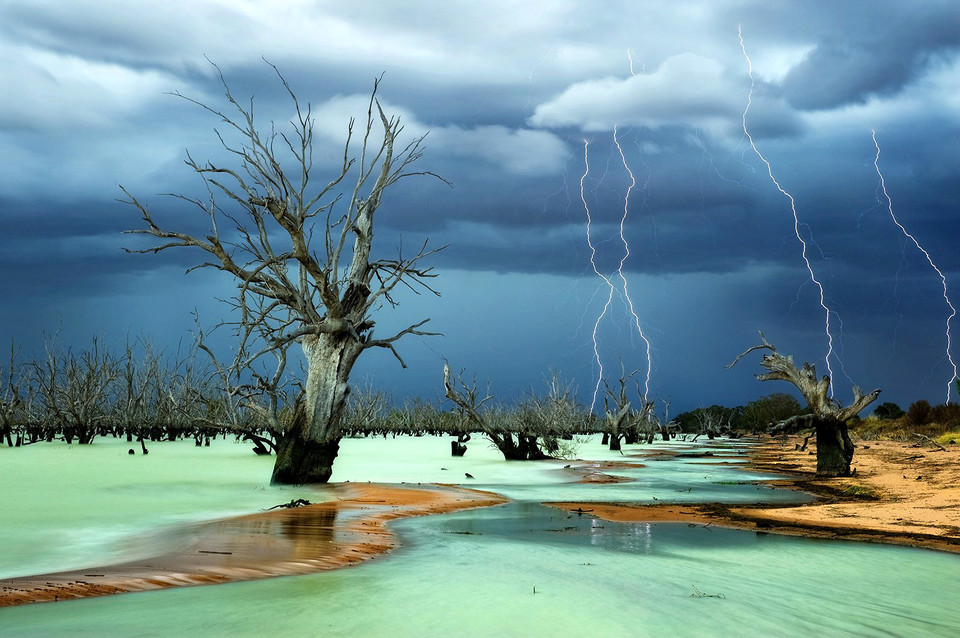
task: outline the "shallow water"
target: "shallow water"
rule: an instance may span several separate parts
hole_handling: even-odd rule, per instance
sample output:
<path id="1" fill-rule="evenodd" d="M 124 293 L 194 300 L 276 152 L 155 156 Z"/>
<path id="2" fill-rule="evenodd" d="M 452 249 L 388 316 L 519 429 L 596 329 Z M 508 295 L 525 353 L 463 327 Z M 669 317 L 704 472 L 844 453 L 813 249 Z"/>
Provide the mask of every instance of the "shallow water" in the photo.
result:
<path id="1" fill-rule="evenodd" d="M 538 499 L 571 500 L 573 494 L 618 494 L 633 489 L 642 502 L 658 493 L 685 500 L 700 491 L 756 500 L 781 492 L 734 483 L 756 477 L 735 468 L 677 459 L 650 463 L 634 471 L 639 482 L 613 485 L 573 485 L 560 464 L 505 463 L 474 442 L 464 460 L 450 458 L 448 442 L 427 438 L 346 442 L 337 470 L 343 480 L 427 481 L 436 473 L 469 472 L 478 478 L 465 484 L 492 487 L 521 500 L 498 507 L 399 521 L 391 525 L 403 542 L 397 551 L 356 567 L 311 575 L 0 609 L 0 635 L 168 635 L 475 636 L 572 635 L 774 635 L 960 635 L 955 607 L 960 557 L 930 551 L 854 543 L 801 539 L 680 524 L 615 524 L 539 506 Z M 109 458 L 98 464 L 75 463 L 74 451 L 58 452 L 60 481 L 20 488 L 34 499 L 35 508 L 11 507 L 20 533 L 44 532 L 61 538 L 77 519 L 91 536 L 119 522 L 139 528 L 257 509 L 298 497 L 296 490 L 278 490 L 256 482 L 269 476 L 270 459 L 246 458 L 248 448 L 222 443 L 206 451 L 215 454 L 202 462 L 194 451 L 151 452 L 152 470 L 126 474 L 110 466 L 134 459 Z M 4 521 L 0 574 L 45 562 L 39 552 L 22 564 L 7 554 L 11 537 Z M 125 487 L 135 481 L 155 497 L 150 504 L 124 496 L 131 515 L 117 515 L 114 498 L 140 489 Z M 59 504 L 70 502 L 59 513 L 33 514 L 51 486 Z M 10 453 L 1 453 L 4 495 L 20 483 L 10 478 Z M 616 458 L 597 445 L 581 447 L 581 457 Z M 87 544 L 73 545 L 71 554 L 91 553 Z M 38 447 L 32 464 L 46 461 L 48 454 Z M 96 555 L 116 539 L 96 541 Z M 176 475 L 167 474 L 162 466 L 169 462 Z M 698 591 L 724 598 L 690 596 Z M 98 525 L 98 510 L 108 519 Z"/>

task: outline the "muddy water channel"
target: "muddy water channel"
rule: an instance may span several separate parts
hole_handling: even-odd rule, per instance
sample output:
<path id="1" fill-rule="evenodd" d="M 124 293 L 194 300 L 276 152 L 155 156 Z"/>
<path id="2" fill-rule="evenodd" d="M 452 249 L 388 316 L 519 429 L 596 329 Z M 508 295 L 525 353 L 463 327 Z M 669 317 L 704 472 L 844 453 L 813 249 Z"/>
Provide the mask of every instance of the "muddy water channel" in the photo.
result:
<path id="1" fill-rule="evenodd" d="M 744 450 L 722 442 L 701 446 L 674 444 L 660 448 L 694 455 L 708 451 L 714 456 L 630 456 L 646 446 L 611 454 L 592 439 L 579 448 L 581 458 L 633 462 L 637 466 L 602 471 L 635 480 L 608 484 L 577 484 L 576 462 L 510 463 L 476 439 L 463 459 L 450 458 L 448 440 L 428 437 L 345 441 L 333 481 L 456 484 L 503 493 L 512 502 L 489 508 L 391 522 L 401 546 L 389 554 L 348 568 L 308 575 L 0 608 L 0 635 L 7 636 L 558 636 L 562 635 L 703 636 L 958 636 L 960 620 L 956 611 L 960 556 L 890 546 L 793 538 L 685 524 L 611 523 L 539 505 L 545 501 L 680 502 L 751 502 L 803 500 L 804 495 L 771 488 L 736 463 Z M 221 441 L 206 449 L 187 443 L 154 444 L 149 456 L 127 455 L 128 444 L 106 440 L 84 447 L 54 444 L 0 452 L 0 578 L 103 565 L 162 553 L 186 539 L 191 523 L 254 512 L 301 497 L 316 502 L 335 497 L 329 489 L 269 487 L 271 459 L 254 457 L 248 446 Z"/>

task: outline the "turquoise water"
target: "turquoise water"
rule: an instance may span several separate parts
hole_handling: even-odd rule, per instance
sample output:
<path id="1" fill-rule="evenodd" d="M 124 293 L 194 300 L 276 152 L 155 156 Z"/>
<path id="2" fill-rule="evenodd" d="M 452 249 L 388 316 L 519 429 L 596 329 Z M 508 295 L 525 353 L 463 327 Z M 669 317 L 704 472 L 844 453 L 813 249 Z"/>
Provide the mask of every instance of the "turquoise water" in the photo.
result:
<path id="1" fill-rule="evenodd" d="M 518 500 L 503 506 L 399 521 L 391 525 L 402 541 L 399 550 L 352 568 L 317 574 L 224 585 L 177 589 L 0 609 L 0 635 L 21 636 L 507 636 L 620 635 L 643 636 L 960 636 L 955 610 L 960 579 L 960 557 L 930 551 L 856 543 L 802 539 L 682 524 L 616 524 L 540 506 L 537 499 L 569 500 L 571 494 L 620 494 L 633 487 L 641 500 L 660 494 L 684 498 L 699 491 L 755 500 L 783 493 L 752 485 L 731 485 L 749 475 L 731 466 L 710 466 L 683 460 L 657 461 L 635 471 L 638 482 L 613 485 L 573 485 L 560 464 L 508 464 L 472 447 L 461 464 L 435 449 L 450 443 L 426 438 L 397 441 L 402 454 L 383 458 L 392 441 L 355 441 L 346 447 L 342 471 L 359 481 L 366 463 L 373 481 L 386 474 L 413 483 L 432 473 L 471 472 L 484 487 L 498 486 Z M 208 496 L 197 496 L 203 481 L 192 475 L 199 458 L 185 464 L 172 447 L 169 462 L 180 469 L 175 481 L 161 473 L 142 476 L 155 493 L 165 493 L 165 505 L 139 508 L 137 517 L 177 525 L 159 510 L 174 509 L 182 520 L 227 508 L 219 496 L 250 492 L 243 506 L 253 509 L 293 497 L 294 490 L 276 492 L 243 476 L 270 466 L 257 459 L 239 472 L 224 462 L 227 477 Z M 60 516 L 64 528 L 85 510 L 79 500 L 108 508 L 113 498 L 97 487 L 96 477 L 75 478 L 83 490 Z M 581 456 L 615 458 L 594 444 L 581 448 Z M 36 522 L 37 531 L 60 525 L 44 514 Z M 22 532 L 31 525 L 28 511 L 16 514 Z M 86 529 L 96 531 L 95 519 L 84 516 Z M 692 597 L 697 591 L 721 597 Z M 409 460 L 419 452 L 422 464 Z M 177 494 L 189 505 L 177 505 Z"/>

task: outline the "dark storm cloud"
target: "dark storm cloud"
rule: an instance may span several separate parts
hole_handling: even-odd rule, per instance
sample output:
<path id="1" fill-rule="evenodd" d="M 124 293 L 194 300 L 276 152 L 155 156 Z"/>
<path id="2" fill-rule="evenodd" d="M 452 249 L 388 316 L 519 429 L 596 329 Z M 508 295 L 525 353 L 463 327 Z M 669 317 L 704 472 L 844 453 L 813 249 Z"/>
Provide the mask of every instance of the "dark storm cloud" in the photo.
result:
<path id="1" fill-rule="evenodd" d="M 706 2 L 541 3 L 538 10 L 507 0 L 479 4 L 432 0 L 410 4 L 375 1 L 282 3 L 179 1 L 152 3 L 11 1 L 0 7 L 0 80 L 17 98 L 0 101 L 0 263 L 5 297 L 31 303 L 29 319 L 8 311 L 0 330 L 20 335 L 39 333 L 66 311 L 118 334 L 164 310 L 161 328 L 206 296 L 229 296 L 233 286 L 203 275 L 181 276 L 199 257 L 187 250 L 151 255 L 125 255 L 120 247 L 147 245 L 120 232 L 138 225 L 135 211 L 116 202 L 121 183 L 150 205 L 160 225 L 203 235 L 210 225 L 202 213 L 156 193 L 206 196 L 204 186 L 182 163 L 187 150 L 200 160 L 229 161 L 212 129 L 226 130 L 216 117 L 168 93 L 174 91 L 222 108 L 216 61 L 241 103 L 254 96 L 260 126 L 285 126 L 293 111 L 269 61 L 276 64 L 317 119 L 315 169 L 321 182 L 340 160 L 348 117 L 363 114 L 374 78 L 385 72 L 380 97 L 386 111 L 401 115 L 410 138 L 429 132 L 418 168 L 438 173 L 454 185 L 420 177 L 399 183 L 379 213 L 375 250 L 383 256 L 418 249 L 424 239 L 450 247 L 432 259 L 454 309 L 413 300 L 412 316 L 426 311 L 444 322 L 444 350 L 462 354 L 462 364 L 514 379 L 520 375 L 503 354 L 469 349 L 509 308 L 511 335 L 536 325 L 536 334 L 515 342 L 564 344 L 531 348 L 523 385 L 530 386 L 561 356 L 583 388 L 593 383 L 588 324 L 603 282 L 592 272 L 580 186 L 591 210 L 598 268 L 612 274 L 624 253 L 619 231 L 631 169 L 635 176 L 623 233 L 632 251 L 623 268 L 641 300 L 640 320 L 654 337 L 656 394 L 689 396 L 690 383 L 711 391 L 682 400 L 721 402 L 763 394 L 750 375 L 720 377 L 712 369 L 754 342 L 758 326 L 799 359 L 821 357 L 823 311 L 802 259 L 788 201 L 776 188 L 746 139 L 741 122 L 751 84 L 736 33 L 740 24 L 755 76 L 747 126 L 780 182 L 795 198 L 801 236 L 810 240 L 809 257 L 842 324 L 845 364 L 852 377 L 892 388 L 891 400 L 940 387 L 944 306 L 938 278 L 893 222 L 878 195 L 871 130 L 876 128 L 883 151 L 880 161 L 898 215 L 946 273 L 950 292 L 960 271 L 956 240 L 960 234 L 957 77 L 958 9 L 955 2 L 802 3 Z M 628 323 L 618 315 L 603 352 L 636 354 Z M 436 382 L 397 381 L 408 392 L 434 392 Z M 590 174 L 584 179 L 584 142 L 589 143 Z M 694 372 L 677 364 L 707 358 Z M 625 153 L 622 159 L 614 145 L 613 126 Z M 436 357 L 424 347 L 425 366 Z"/>
<path id="2" fill-rule="evenodd" d="M 877 7 L 877 12 L 886 18 L 873 30 L 865 32 L 850 31 L 843 34 L 831 34 L 818 43 L 802 63 L 792 68 L 784 80 L 784 94 L 793 106 L 799 109 L 826 109 L 865 102 L 872 96 L 894 95 L 922 75 L 932 66 L 955 57 L 960 46 L 960 10 L 955 3 L 922 3 L 900 4 L 897 8 Z"/>

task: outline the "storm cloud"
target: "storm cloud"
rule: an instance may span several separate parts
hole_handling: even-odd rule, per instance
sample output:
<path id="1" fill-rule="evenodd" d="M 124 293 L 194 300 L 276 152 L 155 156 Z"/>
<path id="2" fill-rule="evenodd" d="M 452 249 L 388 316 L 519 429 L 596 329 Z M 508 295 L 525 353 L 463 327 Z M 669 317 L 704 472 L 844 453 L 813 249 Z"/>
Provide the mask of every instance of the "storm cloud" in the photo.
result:
<path id="1" fill-rule="evenodd" d="M 0 103 L 0 266 L 4 271 L 0 335 L 36 349 L 45 335 L 60 329 L 60 340 L 82 347 L 94 333 L 121 341 L 130 332 L 173 343 L 189 338 L 194 307 L 212 324 L 229 312 L 214 299 L 232 294 L 233 282 L 213 272 L 183 274 L 198 258 L 186 251 L 155 256 L 126 254 L 140 239 L 121 233 L 141 223 L 118 187 L 134 192 L 166 226 L 204 234 L 210 220 L 165 192 L 201 196 L 204 186 L 183 162 L 188 152 L 198 160 L 229 161 L 213 129 L 230 136 L 217 117 L 180 96 L 225 109 L 220 72 L 242 104 L 253 98 L 260 127 L 283 129 L 294 113 L 274 64 L 316 119 L 315 169 L 321 176 L 341 162 L 348 120 L 364 114 L 375 78 L 384 110 L 401 117 L 407 141 L 426 134 L 419 170 L 437 173 L 450 184 L 425 176 L 400 182 L 381 208 L 375 249 L 384 255 L 419 245 L 449 246 L 433 258 L 442 298 L 409 295 L 382 316 L 383 329 L 429 316 L 442 337 L 407 340 L 399 345 L 410 368 L 402 371 L 390 357 L 369 357 L 358 372 L 399 395 L 439 395 L 439 356 L 474 372 L 507 398 L 520 394 L 554 368 L 577 382 L 583 399 L 597 382 L 592 330 L 609 292 L 593 266 L 611 278 L 622 263 L 641 326 L 652 343 L 651 393 L 683 409 L 715 403 L 738 404 L 784 388 L 756 383 L 750 361 L 729 372 L 723 366 L 755 340 L 758 327 L 782 350 L 824 366 L 827 342 L 819 294 L 801 257 L 801 238 L 832 313 L 839 398 L 851 383 L 884 388 L 884 400 L 942 402 L 952 373 L 946 357 L 946 306 L 941 279 L 891 219 L 874 162 L 882 169 L 895 213 L 943 270 L 949 295 L 958 295 L 960 160 L 955 151 L 960 131 L 960 11 L 955 2 L 779 3 L 744 1 L 476 3 L 436 0 L 416 3 L 220 0 L 133 3 L 110 0 L 12 0 L 0 6 L 0 80 L 7 89 Z M 646 359 L 621 289 L 597 333 L 603 362 L 644 368 Z M 769 170 L 750 146 L 747 131 L 770 164 Z"/>

